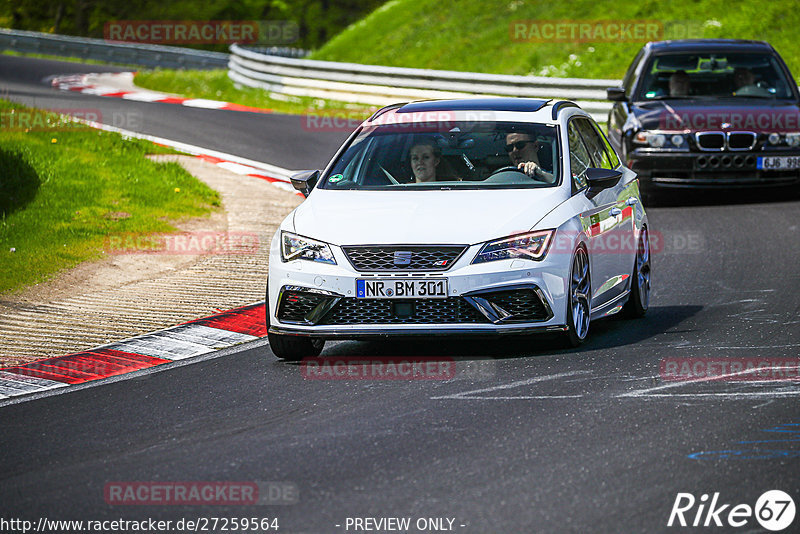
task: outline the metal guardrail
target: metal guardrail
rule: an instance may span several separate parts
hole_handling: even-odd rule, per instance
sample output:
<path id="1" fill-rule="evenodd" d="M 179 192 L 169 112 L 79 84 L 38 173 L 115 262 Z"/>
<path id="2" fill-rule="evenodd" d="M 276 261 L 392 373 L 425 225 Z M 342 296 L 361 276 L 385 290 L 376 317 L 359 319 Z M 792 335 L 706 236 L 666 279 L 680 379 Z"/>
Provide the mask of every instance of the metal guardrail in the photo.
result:
<path id="1" fill-rule="evenodd" d="M 620 80 L 608 80 L 501 75 L 366 65 L 279 57 L 232 45 L 229 63 L 229 77 L 236 83 L 290 96 L 312 97 L 377 105 L 384 105 L 405 100 L 452 98 L 480 95 L 568 99 L 573 100 L 600 122 L 605 122 L 612 104 L 606 100 L 605 88 L 620 85 Z"/>
<path id="2" fill-rule="evenodd" d="M 85 38 L 0 28 L 0 50 L 10 50 L 26 53 L 35 53 L 95 60 L 141 66 L 181 69 L 221 69 L 228 65 L 228 54 L 177 47 L 146 44 L 117 43 L 99 39 Z"/>

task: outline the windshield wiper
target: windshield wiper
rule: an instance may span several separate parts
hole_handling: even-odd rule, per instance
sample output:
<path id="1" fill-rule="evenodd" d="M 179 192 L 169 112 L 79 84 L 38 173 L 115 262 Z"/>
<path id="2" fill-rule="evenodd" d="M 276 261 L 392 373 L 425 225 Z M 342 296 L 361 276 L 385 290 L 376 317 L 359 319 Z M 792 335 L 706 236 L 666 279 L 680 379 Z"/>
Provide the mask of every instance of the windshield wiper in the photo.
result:
<path id="1" fill-rule="evenodd" d="M 775 99 L 776 97 L 771 95 L 767 96 L 767 95 L 743 94 L 744 95 L 732 95 L 731 98 L 746 98 L 767 99 Z"/>
<path id="2" fill-rule="evenodd" d="M 664 95 L 654 96 L 656 97 L 645 98 L 640 101 L 644 102 L 662 100 L 689 100 L 702 99 L 719 98 L 711 95 L 696 95 L 678 96 Z"/>

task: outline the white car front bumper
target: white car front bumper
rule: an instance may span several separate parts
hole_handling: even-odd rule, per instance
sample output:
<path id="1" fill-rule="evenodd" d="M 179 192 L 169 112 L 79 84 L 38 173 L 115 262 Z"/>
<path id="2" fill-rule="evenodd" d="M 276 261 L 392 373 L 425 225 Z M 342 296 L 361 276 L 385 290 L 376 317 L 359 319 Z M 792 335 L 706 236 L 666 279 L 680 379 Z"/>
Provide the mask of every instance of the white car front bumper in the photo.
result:
<path id="1" fill-rule="evenodd" d="M 341 247 L 330 245 L 337 265 L 301 260 L 283 262 L 280 255 L 278 234 L 271 244 L 268 293 L 270 331 L 274 333 L 348 339 L 402 335 L 482 334 L 487 335 L 563 331 L 566 323 L 566 301 L 571 254 L 553 253 L 538 261 L 516 259 L 470 264 L 483 244 L 469 246 L 453 265 L 445 271 L 407 272 L 360 272 L 355 269 Z M 448 299 L 410 299 L 405 302 L 414 302 L 411 315 L 406 306 L 399 315 L 395 315 L 396 301 L 356 298 L 356 280 L 392 277 L 438 279 L 447 278 Z M 530 310 L 520 314 L 503 314 L 509 311 Z"/>

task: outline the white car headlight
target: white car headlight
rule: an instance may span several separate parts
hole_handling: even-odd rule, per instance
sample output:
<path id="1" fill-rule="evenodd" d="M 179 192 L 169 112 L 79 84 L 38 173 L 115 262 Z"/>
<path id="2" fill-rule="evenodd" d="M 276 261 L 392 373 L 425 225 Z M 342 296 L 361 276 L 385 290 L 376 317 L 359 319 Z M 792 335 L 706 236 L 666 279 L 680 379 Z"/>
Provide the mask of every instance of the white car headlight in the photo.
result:
<path id="1" fill-rule="evenodd" d="M 471 263 L 478 263 L 508 259 L 526 259 L 539 261 L 545 257 L 553 237 L 555 230 L 546 230 L 520 234 L 489 242 L 484 245 Z"/>
<path id="2" fill-rule="evenodd" d="M 323 242 L 318 241 L 286 232 L 282 232 L 281 241 L 281 257 L 282 261 L 286 262 L 298 259 L 331 264 L 336 264 L 336 263 L 329 245 Z"/>

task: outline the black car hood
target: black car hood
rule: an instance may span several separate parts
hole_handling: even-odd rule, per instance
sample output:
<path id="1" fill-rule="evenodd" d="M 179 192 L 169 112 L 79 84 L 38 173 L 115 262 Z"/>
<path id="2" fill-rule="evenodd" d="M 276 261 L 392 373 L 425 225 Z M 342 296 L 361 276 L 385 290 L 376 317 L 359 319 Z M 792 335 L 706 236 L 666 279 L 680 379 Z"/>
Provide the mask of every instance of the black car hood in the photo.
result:
<path id="1" fill-rule="evenodd" d="M 632 104 L 630 119 L 634 119 L 639 129 L 650 130 L 683 131 L 736 130 L 766 132 L 800 131 L 800 107 L 797 102 L 738 98 L 723 98 L 711 100 L 663 100 L 648 102 L 637 102 Z"/>

